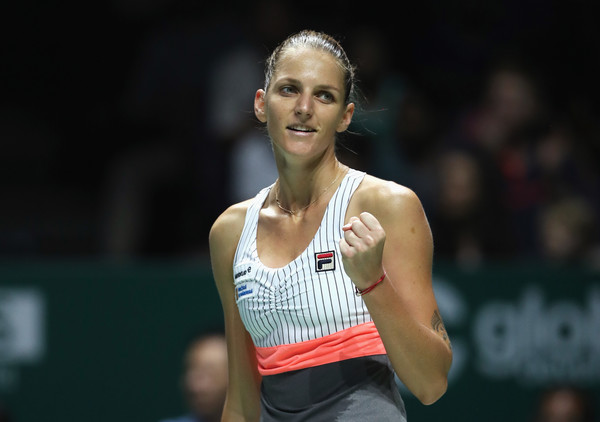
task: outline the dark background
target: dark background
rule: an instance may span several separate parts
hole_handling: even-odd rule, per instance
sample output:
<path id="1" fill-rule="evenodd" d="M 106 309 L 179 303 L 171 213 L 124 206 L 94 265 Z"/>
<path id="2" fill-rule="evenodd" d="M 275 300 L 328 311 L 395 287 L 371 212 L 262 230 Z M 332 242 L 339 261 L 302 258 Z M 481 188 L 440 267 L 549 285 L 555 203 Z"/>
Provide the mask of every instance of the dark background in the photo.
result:
<path id="1" fill-rule="evenodd" d="M 414 166 L 439 157 L 441 150 L 465 135 L 458 130 L 466 115 L 482 103 L 491 71 L 501 63 L 513 63 L 528 74 L 536 90 L 541 110 L 535 133 L 523 143 L 532 147 L 543 133 L 564 125 L 569 131 L 568 146 L 577 153 L 573 167 L 587 170 L 568 189 L 583 191 L 597 216 L 599 139 L 598 130 L 598 32 L 591 1 L 501 1 L 412 2 L 392 5 L 379 2 L 349 6 L 346 2 L 309 2 L 298 6 L 274 1 L 222 3 L 218 6 L 191 1 L 112 1 L 93 6 L 64 2 L 13 2 L 4 17 L 7 22 L 3 60 L 4 83 L 0 109 L 2 206 L 0 210 L 0 253 L 13 257 L 82 256 L 176 256 L 205 253 L 207 232 L 216 215 L 232 202 L 227 190 L 232 178 L 229 157 L 242 130 L 220 133 L 212 128 L 210 111 L 215 98 L 209 75 L 224 56 L 243 45 L 258 57 L 253 63 L 259 73 L 267 53 L 288 34 L 304 28 L 323 30 L 340 38 L 356 65 L 368 112 L 365 120 L 400 120 L 397 140 L 400 158 Z M 352 162 L 373 174 L 391 178 L 416 190 L 432 217 L 436 210 L 419 184 L 400 174 L 386 174 L 377 162 L 369 161 L 373 140 L 367 135 L 354 144 L 360 155 Z M 386 88 L 382 84 L 390 75 L 402 81 L 405 98 L 392 100 L 409 110 L 398 118 L 385 112 L 394 109 L 389 101 L 374 101 Z M 135 206 L 139 227 L 126 246 L 115 246 L 121 209 Z M 164 168 L 143 179 L 138 201 L 121 191 L 137 167 Z M 259 127 L 251 114 L 254 89 L 241 87 L 248 96 L 237 122 L 248 131 Z M 490 185 L 490 197 L 511 201 L 499 185 Z M 142 158 L 154 153 L 158 157 L 151 165 Z M 539 182 L 532 169 L 527 181 Z M 516 248 L 517 255 L 528 250 Z"/>

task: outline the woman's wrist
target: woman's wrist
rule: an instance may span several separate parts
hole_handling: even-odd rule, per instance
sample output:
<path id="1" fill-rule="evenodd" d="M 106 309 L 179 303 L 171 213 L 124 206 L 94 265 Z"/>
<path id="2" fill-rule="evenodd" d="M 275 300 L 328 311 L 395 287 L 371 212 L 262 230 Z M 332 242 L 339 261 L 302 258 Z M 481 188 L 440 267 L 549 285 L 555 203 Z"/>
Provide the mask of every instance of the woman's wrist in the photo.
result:
<path id="1" fill-rule="evenodd" d="M 387 275 L 385 271 L 383 271 L 383 275 L 376 281 L 369 286 L 363 289 L 359 289 L 355 284 L 355 292 L 356 296 L 362 296 L 370 292 L 377 286 L 381 283 L 383 282 Z"/>

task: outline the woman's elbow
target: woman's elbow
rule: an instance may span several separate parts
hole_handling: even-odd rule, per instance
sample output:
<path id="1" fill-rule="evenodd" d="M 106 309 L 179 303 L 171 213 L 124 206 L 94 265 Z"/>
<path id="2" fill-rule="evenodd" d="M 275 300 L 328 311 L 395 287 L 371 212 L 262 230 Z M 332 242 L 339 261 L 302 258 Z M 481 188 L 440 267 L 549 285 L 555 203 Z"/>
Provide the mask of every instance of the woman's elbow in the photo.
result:
<path id="1" fill-rule="evenodd" d="M 422 390 L 414 393 L 416 397 L 423 405 L 430 405 L 434 403 L 440 399 L 444 395 L 447 390 L 448 384 L 447 376 L 442 376 L 436 381 L 431 383 Z"/>

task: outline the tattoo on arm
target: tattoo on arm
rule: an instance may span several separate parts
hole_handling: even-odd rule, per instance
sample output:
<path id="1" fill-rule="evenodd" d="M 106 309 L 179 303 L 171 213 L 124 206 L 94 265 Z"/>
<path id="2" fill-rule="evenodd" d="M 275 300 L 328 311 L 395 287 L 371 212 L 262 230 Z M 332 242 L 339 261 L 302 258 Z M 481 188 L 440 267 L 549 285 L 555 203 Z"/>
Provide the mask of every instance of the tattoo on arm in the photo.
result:
<path id="1" fill-rule="evenodd" d="M 441 336 L 451 350 L 452 347 L 449 338 L 444 325 L 440 314 L 438 310 L 436 309 L 433 314 L 431 321 L 432 328 Z"/>

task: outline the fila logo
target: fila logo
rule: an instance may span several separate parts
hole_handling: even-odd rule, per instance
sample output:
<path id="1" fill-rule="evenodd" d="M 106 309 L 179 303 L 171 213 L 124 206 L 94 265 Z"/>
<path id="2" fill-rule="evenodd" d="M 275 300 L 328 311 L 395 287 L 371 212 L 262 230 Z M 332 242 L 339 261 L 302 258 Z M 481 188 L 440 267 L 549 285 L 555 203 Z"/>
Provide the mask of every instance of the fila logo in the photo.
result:
<path id="1" fill-rule="evenodd" d="M 323 252 L 315 253 L 316 267 L 316 272 L 335 270 L 335 255 L 334 251 Z"/>

